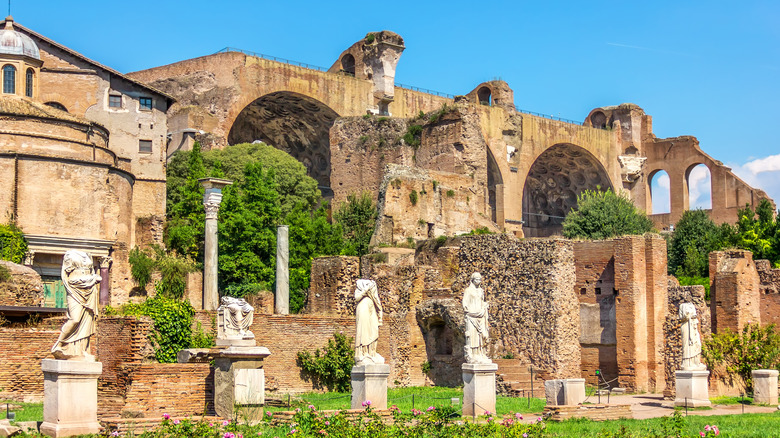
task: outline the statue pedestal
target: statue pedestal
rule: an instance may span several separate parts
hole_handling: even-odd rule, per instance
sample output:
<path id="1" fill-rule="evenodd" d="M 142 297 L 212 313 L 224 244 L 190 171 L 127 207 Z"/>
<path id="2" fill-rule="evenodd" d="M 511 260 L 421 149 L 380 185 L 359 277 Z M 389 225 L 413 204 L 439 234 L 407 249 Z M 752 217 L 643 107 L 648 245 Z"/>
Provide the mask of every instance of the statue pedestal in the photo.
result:
<path id="1" fill-rule="evenodd" d="M 223 418 L 238 418 L 245 421 L 261 420 L 263 415 L 265 380 L 262 365 L 263 359 L 270 355 L 270 351 L 264 347 L 232 346 L 221 350 L 214 355 L 215 368 L 214 373 L 214 403 L 216 414 Z"/>
<path id="2" fill-rule="evenodd" d="M 40 427 L 40 432 L 45 435 L 53 437 L 67 437 L 76 435 L 93 434 L 99 433 L 100 425 L 97 420 L 97 393 L 98 379 L 102 372 L 102 362 L 93 362 L 44 359 L 41 363 L 44 376 L 44 397 L 43 422 Z"/>
<path id="3" fill-rule="evenodd" d="M 581 378 L 573 379 L 553 379 L 545 381 L 544 387 L 545 391 L 546 405 L 551 406 L 565 405 L 569 406 L 581 404 L 586 398 L 585 383 L 585 379 Z"/>
<path id="4" fill-rule="evenodd" d="M 370 401 L 373 409 L 387 409 L 387 380 L 390 373 L 390 366 L 387 364 L 372 364 L 370 365 L 360 365 L 352 367 L 351 376 L 352 390 L 351 409 L 362 409 L 364 401 Z"/>
<path id="5" fill-rule="evenodd" d="M 708 390 L 708 381 L 709 371 L 705 370 L 697 371 L 676 370 L 675 374 L 676 378 L 676 393 L 675 406 L 702 407 L 711 406 Z"/>
<path id="6" fill-rule="evenodd" d="M 495 375 L 499 365 L 494 363 L 482 364 L 474 364 L 464 363 L 462 366 L 462 375 L 464 384 L 463 393 L 463 401 L 462 414 L 465 416 L 474 416 L 483 415 L 487 410 L 491 413 L 495 413 L 496 396 L 496 383 Z"/>
<path id="7" fill-rule="evenodd" d="M 778 405 L 778 371 L 776 370 L 760 369 L 762 370 L 753 370 L 752 372 L 754 395 L 753 404 L 763 404 Z"/>

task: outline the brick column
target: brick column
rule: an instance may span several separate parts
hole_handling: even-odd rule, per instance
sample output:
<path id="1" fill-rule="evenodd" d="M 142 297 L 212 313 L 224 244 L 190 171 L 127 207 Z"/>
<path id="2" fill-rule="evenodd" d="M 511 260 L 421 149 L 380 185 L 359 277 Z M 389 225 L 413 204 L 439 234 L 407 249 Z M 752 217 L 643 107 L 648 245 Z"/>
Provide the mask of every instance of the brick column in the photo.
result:
<path id="1" fill-rule="evenodd" d="M 649 390 L 648 379 L 648 354 L 647 341 L 648 333 L 647 326 L 648 316 L 647 309 L 645 244 L 643 236 L 628 236 L 616 239 L 615 250 L 615 287 L 618 291 L 615 304 L 616 308 L 616 325 L 618 378 L 619 386 L 638 391 Z"/>
<path id="2" fill-rule="evenodd" d="M 646 279 L 647 307 L 648 323 L 647 330 L 648 370 L 651 389 L 655 392 L 662 392 L 665 387 L 665 364 L 663 355 L 664 339 L 663 325 L 666 315 L 668 302 L 667 249 L 665 240 L 657 234 L 646 234 L 645 239 L 645 256 L 647 264 Z"/>

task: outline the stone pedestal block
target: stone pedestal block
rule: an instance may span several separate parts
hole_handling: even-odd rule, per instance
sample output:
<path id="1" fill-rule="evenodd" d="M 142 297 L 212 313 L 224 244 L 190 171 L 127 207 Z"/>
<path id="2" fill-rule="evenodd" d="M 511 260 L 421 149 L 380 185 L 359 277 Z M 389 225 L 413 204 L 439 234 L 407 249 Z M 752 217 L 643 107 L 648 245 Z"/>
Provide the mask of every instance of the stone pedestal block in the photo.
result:
<path id="1" fill-rule="evenodd" d="M 375 409 L 387 409 L 387 381 L 390 371 L 390 366 L 387 364 L 375 364 L 371 365 L 362 365 L 353 367 L 351 373 L 352 390 L 351 409 L 359 409 L 363 408 L 363 403 L 367 401 L 371 401 L 371 407 Z"/>
<path id="2" fill-rule="evenodd" d="M 709 371 L 705 370 L 701 371 L 686 371 L 678 370 L 676 373 L 676 393 L 675 406 L 701 407 L 706 406 L 711 406 L 708 390 L 708 381 Z"/>
<path id="3" fill-rule="evenodd" d="M 487 410 L 491 413 L 495 413 L 496 395 L 496 385 L 495 375 L 499 365 L 494 363 L 482 364 L 470 364 L 466 363 L 462 365 L 462 374 L 464 385 L 462 414 L 465 416 L 472 416 L 483 415 Z"/>
<path id="4" fill-rule="evenodd" d="M 72 361 L 64 360 L 44 359 L 41 363 L 44 376 L 44 395 L 43 422 L 40 428 L 42 434 L 53 437 L 66 437 L 87 434 L 98 434 L 100 427 L 97 418 L 97 389 L 98 379 L 102 372 L 102 363 L 98 362 Z"/>
<path id="5" fill-rule="evenodd" d="M 752 374 L 754 393 L 754 398 L 753 402 L 756 404 L 765 404 L 778 405 L 778 370 L 753 370 Z"/>
<path id="6" fill-rule="evenodd" d="M 579 378 L 574 379 L 554 379 L 545 381 L 545 390 L 546 404 L 549 406 L 565 405 L 572 406 L 581 404 L 585 399 L 585 379 Z"/>
<path id="7" fill-rule="evenodd" d="M 214 355 L 215 368 L 214 373 L 214 401 L 215 411 L 218 416 L 225 418 L 238 418 L 244 421 L 253 421 L 262 419 L 264 401 L 264 371 L 262 367 L 262 360 L 271 354 L 266 347 L 245 347 L 233 346 L 220 351 Z"/>

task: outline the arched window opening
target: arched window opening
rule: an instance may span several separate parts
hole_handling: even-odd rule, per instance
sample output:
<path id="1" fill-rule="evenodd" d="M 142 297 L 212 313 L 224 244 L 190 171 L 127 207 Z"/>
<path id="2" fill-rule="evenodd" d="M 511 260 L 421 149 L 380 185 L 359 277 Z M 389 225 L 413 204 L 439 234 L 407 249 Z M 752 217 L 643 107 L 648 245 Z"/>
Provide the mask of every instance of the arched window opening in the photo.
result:
<path id="1" fill-rule="evenodd" d="M 16 68 L 11 65 L 5 65 L 3 68 L 3 93 L 8 94 L 15 94 L 16 88 L 15 84 L 16 74 Z"/>
<path id="2" fill-rule="evenodd" d="M 26 72 L 26 80 L 25 95 L 28 97 L 33 97 L 34 83 L 34 73 L 33 69 L 29 68 L 28 68 Z"/>
<path id="3" fill-rule="evenodd" d="M 602 129 L 606 129 L 607 124 L 607 120 L 606 115 L 602 112 L 599 111 L 592 114 L 590 118 L 591 124 L 593 128 Z"/>
<path id="4" fill-rule="evenodd" d="M 342 57 L 341 61 L 342 67 L 342 71 L 347 74 L 354 77 L 355 75 L 355 60 L 354 56 L 350 54 L 347 54 Z"/>
<path id="5" fill-rule="evenodd" d="M 650 180 L 650 186 L 651 214 L 666 214 L 671 212 L 670 197 L 670 181 L 668 173 L 662 170 L 658 170 L 651 175 Z"/>
<path id="6" fill-rule="evenodd" d="M 489 106 L 492 104 L 491 97 L 491 93 L 492 95 L 490 88 L 486 87 L 481 87 L 477 92 L 477 96 L 480 104 Z"/>
<path id="7" fill-rule="evenodd" d="M 68 112 L 67 108 L 58 102 L 52 101 L 50 102 L 46 102 L 45 105 L 55 108 L 62 111 Z"/>
<path id="8" fill-rule="evenodd" d="M 689 209 L 712 209 L 711 184 L 711 175 L 708 167 L 703 164 L 698 164 L 690 167 L 686 173 L 686 180 L 688 192 Z"/>

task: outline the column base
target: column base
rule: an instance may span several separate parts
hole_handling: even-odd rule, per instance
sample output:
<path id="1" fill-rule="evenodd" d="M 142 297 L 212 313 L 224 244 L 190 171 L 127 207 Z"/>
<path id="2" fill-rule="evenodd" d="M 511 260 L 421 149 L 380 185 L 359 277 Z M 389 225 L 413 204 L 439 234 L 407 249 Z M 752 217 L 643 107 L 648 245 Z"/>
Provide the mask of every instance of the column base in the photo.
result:
<path id="1" fill-rule="evenodd" d="M 40 432 L 45 435 L 53 437 L 65 437 L 88 434 L 97 434 L 101 428 L 97 420 L 97 382 L 102 372 L 102 362 L 92 362 L 44 359 L 41 363 L 44 376 L 44 397 L 43 422 L 40 427 Z"/>
<path id="2" fill-rule="evenodd" d="M 486 412 L 495 413 L 496 395 L 496 380 L 495 375 L 499 365 L 494 363 L 482 364 L 472 364 L 464 363 L 462 366 L 462 375 L 464 384 L 462 414 L 465 416 L 473 416 L 484 415 Z"/>
<path id="3" fill-rule="evenodd" d="M 371 401 L 371 407 L 375 409 L 387 409 L 387 380 L 390 373 L 390 366 L 387 364 L 373 364 L 369 365 L 361 365 L 353 367 L 351 373 L 352 390 L 351 409 L 362 409 L 364 401 Z"/>
<path id="4" fill-rule="evenodd" d="M 676 380 L 676 393 L 675 406 L 682 407 L 682 406 L 693 407 L 706 407 L 711 406 L 708 389 L 708 381 L 709 371 L 705 370 L 701 371 L 689 371 L 679 370 L 675 372 Z"/>

